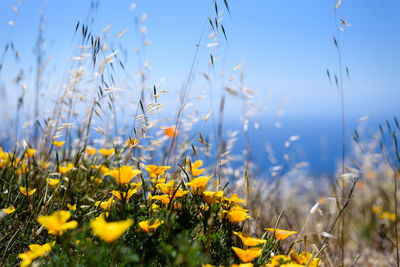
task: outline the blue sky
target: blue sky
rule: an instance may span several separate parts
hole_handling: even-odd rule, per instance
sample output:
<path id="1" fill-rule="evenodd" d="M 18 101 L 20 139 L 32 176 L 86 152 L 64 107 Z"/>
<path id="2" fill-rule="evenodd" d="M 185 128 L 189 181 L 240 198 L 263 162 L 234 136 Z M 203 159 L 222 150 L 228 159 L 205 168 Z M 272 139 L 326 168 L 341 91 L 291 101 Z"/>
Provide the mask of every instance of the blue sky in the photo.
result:
<path id="1" fill-rule="evenodd" d="M 340 109 L 339 98 L 336 88 L 330 85 L 326 75 L 327 67 L 334 73 L 337 67 L 336 53 L 332 40 L 335 30 L 332 1 L 310 0 L 306 1 L 290 0 L 274 0 L 242 1 L 230 1 L 231 17 L 225 12 L 222 22 L 227 32 L 229 47 L 222 42 L 218 70 L 231 71 L 242 59 L 246 70 L 245 85 L 255 91 L 260 98 L 264 97 L 270 89 L 274 89 L 270 110 L 274 110 L 283 101 L 287 100 L 285 117 L 289 118 L 338 117 Z M 398 78 L 400 73 L 400 2 L 393 0 L 374 1 L 370 0 L 343 0 L 337 15 L 352 25 L 341 32 L 341 42 L 343 54 L 343 64 L 350 68 L 350 80 L 345 79 L 345 99 L 347 116 L 355 118 L 367 115 L 384 119 L 398 114 L 398 100 L 400 96 L 400 83 Z M 112 24 L 112 34 L 116 35 L 125 28 L 129 29 L 121 39 L 122 44 L 130 49 L 128 68 L 133 71 L 137 64 L 134 54 L 135 35 L 134 18 L 144 12 L 148 14 L 147 25 L 148 39 L 152 42 L 145 52 L 151 67 L 151 79 L 155 82 L 164 76 L 166 80 L 163 89 L 178 93 L 187 77 L 195 50 L 195 45 L 199 38 L 206 18 L 213 14 L 212 1 L 199 0 L 183 1 L 146 0 L 136 1 L 136 10 L 130 10 L 131 1 L 111 1 L 105 0 L 100 2 L 93 29 L 99 33 L 107 25 Z M 43 1 L 23 1 L 12 34 L 12 40 L 22 56 L 20 64 L 29 72 L 33 63 L 32 50 L 37 36 L 39 20 L 39 9 L 43 9 L 46 19 L 45 37 L 47 42 L 47 54 L 53 56 L 52 66 L 57 66 L 58 73 L 62 72 L 74 51 L 76 43 L 71 40 L 77 21 L 85 21 L 90 2 L 81 0 L 59 1 L 49 1 L 45 6 Z M 18 3 L 14 0 L 2 0 L 0 4 L 0 48 L 8 41 L 9 23 L 15 17 L 12 7 Z M 18 67 L 8 54 L 4 64 L 4 70 L 0 77 L 0 83 L 8 85 Z M 196 71 L 206 71 L 209 55 L 206 48 L 201 47 Z M 228 99 L 226 106 L 227 116 L 236 117 L 237 99 Z M 194 93 L 203 89 L 204 81 L 196 77 L 190 91 Z"/>

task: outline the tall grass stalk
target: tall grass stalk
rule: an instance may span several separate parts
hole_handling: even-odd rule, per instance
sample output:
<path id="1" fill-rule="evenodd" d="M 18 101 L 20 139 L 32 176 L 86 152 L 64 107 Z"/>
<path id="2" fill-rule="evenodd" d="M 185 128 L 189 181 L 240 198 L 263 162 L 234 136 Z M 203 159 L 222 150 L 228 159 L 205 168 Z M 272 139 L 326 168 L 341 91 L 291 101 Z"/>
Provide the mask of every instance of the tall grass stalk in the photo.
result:
<path id="1" fill-rule="evenodd" d="M 343 77 L 342 62 L 342 56 L 340 44 L 340 32 L 339 23 L 337 15 L 337 10 L 340 6 L 342 0 L 339 0 L 336 4 L 336 0 L 333 0 L 334 9 L 334 15 L 336 31 L 336 37 L 334 37 L 334 43 L 337 51 L 338 69 L 338 76 L 339 74 L 338 83 L 340 96 L 341 110 L 341 125 L 342 131 L 341 146 L 342 144 L 341 151 L 342 149 L 341 158 L 341 174 L 344 174 L 345 170 L 345 118 L 344 95 Z M 345 218 L 345 214 L 343 214 L 343 218 L 341 218 L 339 244 L 341 248 L 340 256 L 342 265 L 344 264 L 345 251 L 344 248 L 344 236 Z M 342 190 L 341 199 L 343 200 L 345 196 L 345 191 L 343 186 L 341 192 Z M 346 206 L 339 207 L 340 211 Z M 336 81 L 336 74 L 335 79 Z"/>

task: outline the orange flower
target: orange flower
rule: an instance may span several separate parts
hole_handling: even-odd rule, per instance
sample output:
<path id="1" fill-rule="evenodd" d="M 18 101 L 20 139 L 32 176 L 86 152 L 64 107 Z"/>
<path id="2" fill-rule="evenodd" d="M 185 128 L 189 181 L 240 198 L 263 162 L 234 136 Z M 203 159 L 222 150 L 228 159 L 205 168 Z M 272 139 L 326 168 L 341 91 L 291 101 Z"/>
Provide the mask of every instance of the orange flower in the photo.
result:
<path id="1" fill-rule="evenodd" d="M 156 230 L 160 225 L 164 223 L 163 221 L 159 221 L 157 218 L 153 223 L 154 224 L 150 224 L 148 220 L 147 221 L 143 221 L 139 223 L 139 227 L 147 233 L 149 234 L 150 233 Z"/>
<path id="2" fill-rule="evenodd" d="M 198 160 L 193 163 L 189 161 L 187 161 L 187 164 L 189 168 L 189 170 L 193 176 L 198 176 L 205 170 L 203 169 L 205 168 L 201 169 L 200 168 L 203 164 L 202 160 Z"/>
<path id="3" fill-rule="evenodd" d="M 255 247 L 244 250 L 236 247 L 232 247 L 232 248 L 241 261 L 245 263 L 253 261 L 254 259 L 259 257 L 260 256 L 262 252 L 262 248 L 260 247 Z"/>
<path id="4" fill-rule="evenodd" d="M 115 151 L 115 149 L 113 148 L 106 150 L 108 149 L 102 148 L 98 151 L 102 154 L 102 155 L 106 157 L 112 155 Z"/>
<path id="5" fill-rule="evenodd" d="M 100 207 L 105 210 L 109 210 L 114 202 L 115 202 L 114 197 L 111 197 L 109 200 L 105 201 L 96 201 L 95 204 L 96 207 Z"/>
<path id="6" fill-rule="evenodd" d="M 161 175 L 163 175 L 166 171 L 167 170 L 171 168 L 170 166 L 163 166 L 149 165 L 145 167 L 146 171 L 148 171 L 151 178 L 156 178 Z"/>
<path id="7" fill-rule="evenodd" d="M 253 264 L 251 263 L 244 263 L 240 264 L 232 264 L 231 267 L 253 267 Z M 267 263 L 267 267 L 271 267 L 268 265 Z"/>
<path id="8" fill-rule="evenodd" d="M 233 206 L 229 211 L 224 211 L 227 213 L 227 217 L 230 222 L 235 223 L 239 223 L 249 218 L 252 218 L 248 215 L 247 210 L 237 206 Z"/>
<path id="9" fill-rule="evenodd" d="M 239 233 L 234 231 L 233 233 L 238 236 L 242 241 L 243 245 L 248 247 L 257 246 L 257 245 L 262 244 L 266 242 L 266 240 L 253 237 L 245 233 L 239 232 Z"/>
<path id="10" fill-rule="evenodd" d="M 170 199 L 169 195 L 155 195 L 157 196 L 152 196 L 151 199 L 154 199 L 158 200 L 163 203 L 167 205 L 170 203 Z"/>
<path id="11" fill-rule="evenodd" d="M 283 240 L 287 238 L 292 235 L 298 233 L 295 231 L 291 231 L 279 229 L 270 228 L 266 228 L 264 229 L 272 233 L 275 233 L 275 238 L 279 240 Z"/>
<path id="12" fill-rule="evenodd" d="M 127 193 L 126 192 L 122 192 L 114 190 L 112 192 L 113 195 L 120 200 L 126 199 L 127 200 L 134 194 L 137 192 L 137 188 L 131 188 L 133 189 L 129 189 Z"/>
<path id="13" fill-rule="evenodd" d="M 178 130 L 175 129 L 175 127 L 166 127 L 168 128 L 164 128 L 164 134 L 170 138 L 174 138 L 178 133 Z"/>
<path id="14" fill-rule="evenodd" d="M 122 184 L 126 184 L 131 181 L 133 177 L 143 172 L 140 172 L 142 171 L 135 169 L 134 171 L 133 166 L 127 166 L 125 165 L 120 168 L 112 170 L 109 171 L 108 174 L 109 175 L 113 177 L 116 181 Z"/>
<path id="15" fill-rule="evenodd" d="M 181 197 L 188 193 L 188 191 L 183 191 L 182 189 L 178 188 L 174 188 L 174 180 L 170 180 L 167 184 L 163 183 L 160 183 L 156 185 L 156 188 L 161 189 L 159 190 L 170 197 L 174 196 L 174 199 Z"/>
<path id="16" fill-rule="evenodd" d="M 97 151 L 95 148 L 91 147 L 87 147 L 86 149 L 86 153 L 90 156 L 95 155 Z"/>
<path id="17" fill-rule="evenodd" d="M 188 186 L 191 186 L 193 192 L 196 189 L 200 190 L 198 192 L 200 193 L 204 191 L 206 187 L 208 182 L 211 178 L 214 175 L 212 175 L 208 177 L 204 176 L 201 176 L 192 180 L 191 182 L 185 184 Z"/>
<path id="18" fill-rule="evenodd" d="M 223 191 L 211 192 L 213 191 L 204 191 L 203 194 L 204 199 L 207 203 L 211 205 L 212 204 L 218 202 L 222 199 L 223 195 Z"/>
<path id="19" fill-rule="evenodd" d="M 165 194 L 168 194 L 173 193 L 174 180 L 170 180 L 167 184 L 163 183 L 160 183 L 156 185 L 156 188 L 161 189 L 159 190 Z"/>

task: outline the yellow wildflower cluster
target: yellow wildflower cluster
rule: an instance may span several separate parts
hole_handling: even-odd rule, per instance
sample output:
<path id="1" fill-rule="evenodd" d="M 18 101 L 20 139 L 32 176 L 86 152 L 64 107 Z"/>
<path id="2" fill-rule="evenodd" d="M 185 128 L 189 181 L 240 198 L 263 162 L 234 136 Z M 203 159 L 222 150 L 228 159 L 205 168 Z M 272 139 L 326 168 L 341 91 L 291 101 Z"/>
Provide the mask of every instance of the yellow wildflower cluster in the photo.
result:
<path id="1" fill-rule="evenodd" d="M 241 232 L 243 222 L 250 218 L 250 211 L 244 208 L 245 201 L 236 194 L 228 195 L 217 187 L 212 175 L 206 175 L 202 160 L 186 161 L 181 171 L 175 169 L 173 173 L 168 173 L 172 166 L 146 165 L 128 159 L 122 160 L 119 154 L 121 150 L 132 151 L 138 144 L 137 139 L 132 139 L 120 148 L 98 149 L 88 146 L 82 152 L 82 160 L 70 160 L 63 158 L 52 163 L 31 148 L 24 150 L 21 159 L 4 152 L 0 147 L 0 167 L 5 168 L 13 156 L 12 166 L 19 175 L 17 179 L 18 183 L 13 190 L 25 196 L 23 200 L 30 211 L 37 210 L 34 233 L 39 236 L 44 229 L 62 247 L 64 242 L 73 241 L 75 245 L 96 236 L 95 242 L 104 241 L 103 246 L 108 246 L 120 239 L 121 245 L 127 239 L 133 236 L 148 239 L 163 236 L 163 231 L 172 231 L 171 221 L 178 220 L 179 214 L 193 213 L 193 221 L 202 226 L 193 226 L 208 241 L 208 231 L 213 231 L 213 224 L 230 228 L 226 237 L 236 242 L 234 246 L 227 247 L 231 257 L 242 263 L 231 266 L 250 266 L 262 255 L 267 239 L 263 239 Z M 21 266 L 29 266 L 38 258 L 47 256 L 56 242 L 51 242 L 43 245 L 31 244 L 29 250 L 19 254 Z M 288 256 L 277 256 L 270 259 L 267 266 L 282 266 L 275 264 L 291 263 L 302 264 L 306 261 L 313 266 L 318 266 L 320 261 L 303 252 L 296 256 L 294 251 Z M 297 232 L 278 229 L 266 228 L 278 242 Z M 3 216 L 19 216 L 21 202 L 14 201 L 17 208 L 10 205 L 2 209 Z M 60 149 L 65 145 L 65 141 L 53 141 L 52 145 L 56 148 L 54 153 L 61 154 Z M 33 174 L 33 170 L 45 174 L 44 176 Z M 176 132 L 166 131 L 173 138 Z M 41 207 L 31 207 L 42 202 Z M 83 238 L 79 235 L 91 235 Z M 143 168 L 146 172 L 142 173 Z"/>
<path id="2" fill-rule="evenodd" d="M 378 215 L 381 220 L 386 221 L 390 221 L 394 222 L 396 219 L 396 213 L 387 211 L 384 211 L 382 206 L 377 205 L 373 205 L 372 207 L 372 211 L 373 213 Z"/>
<path id="3" fill-rule="evenodd" d="M 314 258 L 312 254 L 306 251 L 302 251 L 299 255 L 296 251 L 292 250 L 291 250 L 289 254 L 289 256 L 285 255 L 274 255 L 266 265 L 266 267 L 271 267 L 286 266 L 284 267 L 293 266 L 303 266 L 316 267 L 320 266 L 321 262 L 322 261 L 318 258 Z"/>

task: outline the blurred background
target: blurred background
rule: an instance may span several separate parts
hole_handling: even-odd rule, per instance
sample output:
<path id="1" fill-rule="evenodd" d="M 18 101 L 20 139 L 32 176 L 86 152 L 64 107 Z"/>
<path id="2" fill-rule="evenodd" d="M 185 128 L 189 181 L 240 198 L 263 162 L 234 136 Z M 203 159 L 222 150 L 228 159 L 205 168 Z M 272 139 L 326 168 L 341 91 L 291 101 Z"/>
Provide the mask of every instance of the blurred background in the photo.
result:
<path id="1" fill-rule="evenodd" d="M 93 34 L 104 35 L 107 41 L 107 54 L 117 50 L 123 67 L 116 78 L 117 87 L 130 92 L 132 96 L 117 98 L 120 111 L 117 116 L 120 125 L 129 125 L 134 115 L 124 109 L 131 103 L 137 103 L 141 79 L 137 73 L 145 73 L 145 87 L 169 91 L 157 100 L 164 105 L 162 113 L 165 117 L 175 116 L 185 87 L 192 102 L 193 116 L 205 115 L 212 111 L 212 119 L 200 130 L 204 136 L 216 137 L 221 103 L 223 98 L 224 136 L 238 130 L 237 139 L 233 151 L 239 155 L 245 147 L 246 142 L 252 146 L 252 157 L 262 173 L 287 162 L 288 155 L 295 163 L 301 163 L 313 174 L 334 173 L 341 155 L 341 113 L 340 82 L 336 83 L 335 76 L 339 78 L 338 52 L 334 43 L 336 37 L 341 55 L 344 99 L 346 151 L 350 154 L 349 147 L 356 128 L 360 134 L 368 136 L 378 131 L 378 125 L 398 114 L 400 59 L 400 15 L 400 2 L 392 0 L 382 1 L 362 0 L 342 1 L 340 9 L 334 12 L 337 1 L 288 1 L 229 1 L 229 11 L 220 7 L 217 24 L 223 24 L 224 34 L 214 35 L 209 22 L 215 23 L 215 6 L 209 1 L 25 1 L 5 0 L 0 2 L 0 51 L 1 61 L 0 84 L 3 143 L 11 146 L 16 140 L 5 138 L 17 128 L 32 127 L 33 122 L 51 111 L 77 54 L 78 40 L 77 24 L 88 25 Z M 39 118 L 35 118 L 35 95 L 39 92 Z M 14 139 L 20 139 L 25 136 L 19 132 Z M 42 71 L 37 85 L 38 69 Z M 94 77 L 96 71 L 87 69 Z M 91 87 L 89 77 L 85 86 Z M 76 109 L 83 112 L 85 105 Z M 17 107 L 23 100 L 23 106 Z"/>

